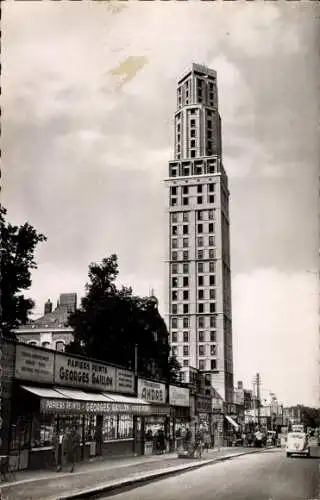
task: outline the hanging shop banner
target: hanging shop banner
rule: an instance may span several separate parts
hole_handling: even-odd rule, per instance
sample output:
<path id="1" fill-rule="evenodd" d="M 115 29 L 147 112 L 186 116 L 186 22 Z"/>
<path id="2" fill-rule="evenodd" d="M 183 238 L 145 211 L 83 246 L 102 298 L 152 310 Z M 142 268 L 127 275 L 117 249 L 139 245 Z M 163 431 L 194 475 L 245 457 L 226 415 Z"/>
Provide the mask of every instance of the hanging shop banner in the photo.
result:
<path id="1" fill-rule="evenodd" d="M 63 354 L 56 354 L 55 359 L 54 383 L 58 385 L 87 388 L 102 391 L 111 391 L 115 392 L 116 388 L 116 368 L 105 364 L 94 362 L 90 360 L 83 359 L 67 356 Z"/>
<path id="2" fill-rule="evenodd" d="M 15 378 L 24 380 L 48 383 L 53 383 L 54 365 L 54 353 L 46 350 L 39 349 L 21 344 L 16 346 L 15 373 Z"/>
<path id="3" fill-rule="evenodd" d="M 134 374 L 132 371 L 121 369 L 116 368 L 116 392 L 123 393 L 129 393 L 133 394 L 135 391 L 135 379 Z"/>
<path id="4" fill-rule="evenodd" d="M 124 414 L 131 414 L 144 415 L 150 413 L 150 409 L 148 405 L 140 404 L 119 403 L 80 401 L 68 400 L 52 399 L 42 398 L 40 401 L 40 408 L 42 413 L 66 413 L 89 414 L 103 414 L 107 413 Z"/>
<path id="5" fill-rule="evenodd" d="M 212 401 L 211 397 L 200 396 L 196 396 L 196 412 L 199 413 L 211 413 L 212 411 Z"/>
<path id="6" fill-rule="evenodd" d="M 176 386 L 169 385 L 169 403 L 171 406 L 188 407 L 190 406 L 190 401 L 189 390 L 190 389 Z"/>
<path id="7" fill-rule="evenodd" d="M 139 398 L 151 403 L 166 404 L 166 388 L 165 384 L 161 383 L 142 379 L 138 379 L 138 398 Z"/>

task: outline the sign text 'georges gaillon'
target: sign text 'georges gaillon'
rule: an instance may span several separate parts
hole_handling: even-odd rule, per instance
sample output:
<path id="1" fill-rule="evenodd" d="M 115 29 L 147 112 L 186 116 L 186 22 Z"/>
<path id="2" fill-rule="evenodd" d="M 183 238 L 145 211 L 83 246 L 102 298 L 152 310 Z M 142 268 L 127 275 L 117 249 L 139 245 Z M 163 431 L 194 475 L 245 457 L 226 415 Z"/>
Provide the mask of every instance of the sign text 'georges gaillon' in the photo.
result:
<path id="1" fill-rule="evenodd" d="M 94 362 L 90 360 L 84 360 L 59 354 L 56 354 L 55 359 L 55 383 L 58 384 L 68 386 L 88 388 L 104 391 L 116 391 L 116 370 L 114 367 L 99 363 Z"/>

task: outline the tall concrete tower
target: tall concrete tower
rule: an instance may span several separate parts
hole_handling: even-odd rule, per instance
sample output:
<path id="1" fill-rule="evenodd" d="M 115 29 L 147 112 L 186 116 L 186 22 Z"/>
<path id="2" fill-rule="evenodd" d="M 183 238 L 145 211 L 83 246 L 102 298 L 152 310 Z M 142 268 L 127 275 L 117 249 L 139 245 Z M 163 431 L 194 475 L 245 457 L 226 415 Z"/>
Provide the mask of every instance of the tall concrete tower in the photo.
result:
<path id="1" fill-rule="evenodd" d="M 187 381 L 190 366 L 198 368 L 211 378 L 211 384 L 227 402 L 233 402 L 233 362 L 232 339 L 230 253 L 229 222 L 229 201 L 228 180 L 222 160 L 221 121 L 218 109 L 218 101 L 216 71 L 194 63 L 191 68 L 177 83 L 177 109 L 174 116 L 175 137 L 174 142 L 174 160 L 169 162 L 169 176 L 164 180 L 168 191 L 167 202 L 167 229 L 166 320 L 169 328 L 172 351 L 182 365 L 184 379 Z"/>

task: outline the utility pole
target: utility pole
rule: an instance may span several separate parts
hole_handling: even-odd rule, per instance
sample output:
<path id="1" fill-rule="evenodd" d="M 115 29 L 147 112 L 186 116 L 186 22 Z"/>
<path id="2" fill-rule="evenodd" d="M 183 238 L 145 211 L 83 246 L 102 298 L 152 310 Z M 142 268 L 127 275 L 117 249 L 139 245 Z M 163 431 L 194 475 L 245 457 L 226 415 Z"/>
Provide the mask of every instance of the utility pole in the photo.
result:
<path id="1" fill-rule="evenodd" d="M 257 394 L 257 398 L 258 420 L 258 424 L 260 427 L 260 388 L 261 384 L 260 375 L 261 374 L 257 373 L 256 376 Z"/>

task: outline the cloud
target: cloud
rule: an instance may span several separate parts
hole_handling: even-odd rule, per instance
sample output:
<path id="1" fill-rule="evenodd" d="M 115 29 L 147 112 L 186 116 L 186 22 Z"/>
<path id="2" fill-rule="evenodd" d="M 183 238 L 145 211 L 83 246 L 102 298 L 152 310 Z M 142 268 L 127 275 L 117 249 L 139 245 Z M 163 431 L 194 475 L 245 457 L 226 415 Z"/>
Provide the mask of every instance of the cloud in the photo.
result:
<path id="1" fill-rule="evenodd" d="M 260 269 L 249 273 L 235 276 L 233 283 L 233 308 L 234 366 L 239 380 L 244 379 L 247 385 L 252 387 L 252 378 L 256 372 L 261 372 L 264 391 L 275 391 L 279 400 L 286 404 L 309 403 L 317 404 L 319 396 L 318 373 L 319 352 L 318 319 L 314 312 L 317 308 L 318 298 L 317 277 L 309 274 L 297 273 L 289 275 L 272 268 Z"/>

